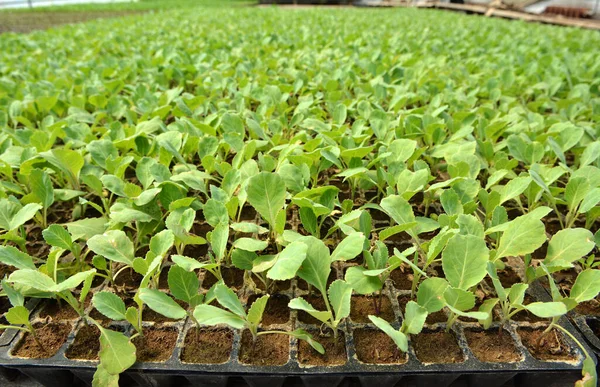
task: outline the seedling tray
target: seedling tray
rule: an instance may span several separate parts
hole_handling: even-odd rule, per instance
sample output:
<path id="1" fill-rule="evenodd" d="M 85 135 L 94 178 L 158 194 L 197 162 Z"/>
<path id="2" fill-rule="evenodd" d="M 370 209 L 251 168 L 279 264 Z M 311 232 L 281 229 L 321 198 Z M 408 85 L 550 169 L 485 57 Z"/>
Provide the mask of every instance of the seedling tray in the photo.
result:
<path id="1" fill-rule="evenodd" d="M 425 385 L 448 386 L 452 385 L 493 386 L 515 385 L 534 386 L 567 385 L 581 378 L 583 354 L 570 340 L 565 340 L 570 344 L 571 361 L 541 361 L 533 357 L 523 344 L 518 333 L 519 328 L 541 328 L 545 323 L 512 322 L 504 328 L 504 338 L 513 341 L 520 360 L 514 362 L 494 363 L 480 361 L 469 346 L 465 333 L 470 330 L 481 331 L 480 325 L 475 322 L 457 321 L 451 332 L 457 341 L 463 360 L 457 363 L 445 364 L 429 364 L 421 362 L 411 342 L 404 364 L 366 364 L 359 359 L 356 350 L 356 332 L 363 329 L 378 331 L 372 324 L 354 322 L 348 318 L 342 327 L 345 338 L 347 361 L 341 366 L 308 366 L 298 363 L 298 340 L 289 338 L 289 359 L 285 364 L 278 366 L 260 366 L 243 364 L 240 360 L 241 333 L 234 330 L 232 350 L 228 361 L 221 364 L 189 364 L 180 360 L 186 333 L 193 325 L 190 321 L 172 322 L 144 322 L 145 327 L 169 327 L 178 331 L 176 345 L 168 360 L 159 363 L 139 362 L 121 376 L 120 386 L 224 386 L 238 385 L 261 386 L 366 386 L 379 385 L 384 386 Z M 28 359 L 14 356 L 13 351 L 25 334 L 13 330 L 5 331 L 0 340 L 5 345 L 0 348 L 0 365 L 19 371 L 47 387 L 59 387 L 75 385 L 90 385 L 97 361 L 70 360 L 65 355 L 83 321 L 73 320 L 73 327 L 66 341 L 54 356 L 46 359 Z M 391 302 L 395 318 L 394 325 L 398 328 L 402 318 L 398 297 L 409 294 L 410 291 L 396 289 L 388 279 L 383 293 Z M 291 311 L 290 322 L 275 326 L 268 329 L 283 329 L 302 328 L 318 332 L 320 326 L 300 322 L 296 311 Z M 288 297 L 306 295 L 307 291 L 299 288 L 294 279 L 289 290 L 280 293 Z M 559 323 L 580 340 L 580 334 L 564 317 Z M 425 331 L 437 331 L 445 329 L 445 323 L 426 324 Z M 112 322 L 110 326 L 132 334 L 128 324 Z M 45 306 L 43 302 L 35 307 L 32 322 L 42 322 L 38 312 Z M 537 299 L 545 298 L 538 287 L 534 287 L 529 294 Z M 339 266 L 334 274 L 341 278 L 345 267 Z M 498 331 L 498 325 L 494 325 L 491 329 Z"/>

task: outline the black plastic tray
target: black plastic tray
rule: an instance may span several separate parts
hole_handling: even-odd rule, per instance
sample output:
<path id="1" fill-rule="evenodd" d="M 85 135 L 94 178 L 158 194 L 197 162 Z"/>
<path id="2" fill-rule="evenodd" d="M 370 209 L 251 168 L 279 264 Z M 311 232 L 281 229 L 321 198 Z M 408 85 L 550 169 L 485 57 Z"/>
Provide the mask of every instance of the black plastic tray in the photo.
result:
<path id="1" fill-rule="evenodd" d="M 370 324 L 357 324 L 348 319 L 342 326 L 346 337 L 347 363 L 340 366 L 325 367 L 321 366 L 309 367 L 300 365 L 297 360 L 297 339 L 290 339 L 290 357 L 288 362 L 281 366 L 257 366 L 241 364 L 238 358 L 240 333 L 234 331 L 234 342 L 230 360 L 226 363 L 217 365 L 187 364 L 179 360 L 186 331 L 192 326 L 190 321 L 159 323 L 145 322 L 145 326 L 170 326 L 178 330 L 177 344 L 169 360 L 162 363 L 137 363 L 121 377 L 121 386 L 235 386 L 239 385 L 260 386 L 305 386 L 309 387 L 332 386 L 448 386 L 564 386 L 580 379 L 583 354 L 570 340 L 574 362 L 540 361 L 534 358 L 522 344 L 516 332 L 517 327 L 538 327 L 546 324 L 511 322 L 506 328 L 523 360 L 512 363 L 485 363 L 478 360 L 469 349 L 464 333 L 465 329 L 480 329 L 477 323 L 458 321 L 452 331 L 456 338 L 464 356 L 464 362 L 451 364 L 424 364 L 418 360 L 413 347 L 409 346 L 407 363 L 392 365 L 375 365 L 362 363 L 356 358 L 353 331 L 360 328 L 377 329 Z M 19 371 L 47 387 L 61 387 L 75 385 L 90 385 L 97 362 L 93 361 L 68 360 L 64 355 L 82 322 L 74 319 L 73 328 L 66 342 L 53 357 L 46 359 L 25 359 L 12 356 L 11 352 L 24 334 L 13 330 L 6 331 L 0 339 L 4 346 L 0 347 L 0 365 Z M 399 326 L 402 318 L 397 297 L 411 292 L 404 290 L 397 290 L 389 280 L 383 293 L 391 300 L 396 318 L 395 326 Z M 304 324 L 297 320 L 296 312 L 292 310 L 290 323 L 284 325 L 269 327 L 284 329 L 301 328 L 318 329 L 315 325 Z M 307 292 L 298 288 L 294 279 L 289 290 L 284 292 L 288 297 L 301 296 Z M 579 340 L 581 336 L 564 317 L 560 323 Z M 548 296 L 540 293 L 539 288 L 533 287 L 529 292 L 534 298 L 541 299 Z M 445 322 L 426 326 L 430 330 L 445 329 Z M 44 306 L 43 302 L 36 307 L 33 321 L 40 321 L 39 312 Z M 337 277 L 342 279 L 344 266 L 339 266 L 336 270 Z M 125 325 L 121 325 L 123 329 L 130 329 Z"/>

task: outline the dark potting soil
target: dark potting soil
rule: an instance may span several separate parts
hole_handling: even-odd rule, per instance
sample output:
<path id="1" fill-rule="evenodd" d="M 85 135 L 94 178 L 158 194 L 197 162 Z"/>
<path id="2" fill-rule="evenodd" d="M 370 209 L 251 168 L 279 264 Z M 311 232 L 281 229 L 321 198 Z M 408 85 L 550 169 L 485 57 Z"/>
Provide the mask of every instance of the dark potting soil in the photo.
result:
<path id="1" fill-rule="evenodd" d="M 540 342 L 539 340 L 543 333 L 544 328 L 535 329 L 527 328 L 519 328 L 517 331 L 523 344 L 536 359 L 543 360 L 556 360 L 571 361 L 575 359 L 570 350 L 570 346 L 560 332 L 554 329 L 543 336 Z"/>
<path id="2" fill-rule="evenodd" d="M 463 354 L 453 334 L 445 331 L 436 331 L 428 332 L 424 331 L 419 334 L 411 336 L 415 350 L 416 355 L 419 360 L 424 363 L 459 363 L 464 361 Z"/>
<path id="3" fill-rule="evenodd" d="M 402 364 L 408 362 L 408 356 L 400 350 L 391 338 L 383 332 L 371 329 L 358 329 L 353 332 L 357 358 L 360 362 L 372 364 Z"/>
<path id="4" fill-rule="evenodd" d="M 404 271 L 402 271 L 403 267 L 393 270 L 390 274 L 390 278 L 393 283 L 395 288 L 401 290 L 411 290 L 412 287 L 413 275 L 409 268 L 404 268 Z"/>
<path id="5" fill-rule="evenodd" d="M 379 296 L 352 296 L 351 303 L 351 312 L 350 317 L 353 322 L 360 323 L 369 323 L 370 321 L 368 317 L 370 315 L 374 315 L 383 319 L 389 322 L 395 321 L 395 314 L 390 300 L 387 296 L 381 295 L 381 306 L 378 314 L 375 308 L 374 302 L 379 302 Z"/>
<path id="6" fill-rule="evenodd" d="M 578 304 L 574 311 L 582 315 L 599 316 L 600 316 L 600 303 L 597 299 L 594 299 Z"/>
<path id="7" fill-rule="evenodd" d="M 269 287 L 268 291 L 271 292 L 281 292 L 289 290 L 291 286 L 291 280 L 288 280 L 284 281 L 270 281 L 269 283 Z M 267 291 L 267 290 L 264 283 L 255 277 L 252 277 L 252 279 L 255 284 L 257 288 L 263 291 Z"/>
<path id="8" fill-rule="evenodd" d="M 290 300 L 287 296 L 278 294 L 272 294 L 268 300 L 266 306 L 261 323 L 262 326 L 267 326 L 277 324 L 286 324 L 290 319 L 290 311 L 288 304 Z M 249 309 L 256 299 L 260 298 L 260 295 L 253 295 L 248 298 L 247 304 Z"/>
<path id="9" fill-rule="evenodd" d="M 429 313 L 426 318 L 426 324 L 430 324 L 441 323 L 447 322 L 448 318 L 444 311 L 440 309 L 440 311 Z M 405 313 L 405 309 L 406 305 L 411 299 L 409 295 L 402 295 L 398 297 L 398 302 L 402 313 Z"/>
<path id="10" fill-rule="evenodd" d="M 141 281 L 143 277 L 132 269 L 127 269 L 122 272 L 115 278 L 114 283 L 116 290 L 133 290 L 138 288 Z"/>
<path id="11" fill-rule="evenodd" d="M 259 335 L 254 343 L 252 336 L 249 330 L 245 330 L 242 335 L 239 356 L 240 362 L 251 365 L 269 366 L 270 365 L 282 365 L 287 363 L 289 359 L 289 336 L 282 334 L 273 334 Z"/>
<path id="12" fill-rule="evenodd" d="M 215 329 L 203 328 L 199 329 L 195 327 L 189 330 L 185 338 L 184 345 L 181 356 L 181 360 L 186 363 L 215 364 L 225 363 L 229 360 L 232 351 L 233 339 L 233 332 L 228 329 Z"/>
<path id="13" fill-rule="evenodd" d="M 322 366 L 331 366 L 342 365 L 347 362 L 347 358 L 345 342 L 345 337 L 343 332 L 338 332 L 337 340 L 334 336 L 332 332 L 328 332 L 327 335 L 320 335 L 318 331 L 310 331 L 314 339 L 320 343 L 325 348 L 325 354 L 322 355 L 312 348 L 306 341 L 302 340 L 299 341 L 298 356 L 298 360 L 301 365 Z"/>
<path id="14" fill-rule="evenodd" d="M 139 336 L 132 340 L 137 349 L 137 360 L 144 362 L 162 362 L 169 359 L 175 346 L 178 334 L 177 329 L 166 327 L 151 327 L 143 329 L 143 336 Z"/>
<path id="15" fill-rule="evenodd" d="M 521 356 L 517 350 L 510 334 L 502 329 L 500 335 L 497 329 L 483 331 L 469 330 L 465 330 L 465 334 L 469 347 L 477 358 L 483 362 L 516 362 L 521 360 Z"/>
<path id="16" fill-rule="evenodd" d="M 41 348 L 32 335 L 27 332 L 15 347 L 12 354 L 15 356 L 26 358 L 48 358 L 54 356 L 56 353 L 65 342 L 72 328 L 71 324 L 65 323 L 50 322 L 46 324 L 40 323 L 33 324 L 36 332 L 38 339 L 42 346 Z"/>
<path id="17" fill-rule="evenodd" d="M 58 300 L 54 299 L 48 299 L 39 315 L 40 318 L 45 318 L 50 317 L 54 320 L 71 320 L 75 319 L 79 317 L 76 311 L 68 304 L 64 301 L 59 302 Z"/>
<path id="18" fill-rule="evenodd" d="M 236 290 L 240 289 L 244 283 L 244 271 L 236 268 L 222 267 L 221 270 L 221 274 L 226 285 Z M 217 278 L 210 273 L 211 272 L 206 272 L 204 278 L 202 282 L 202 287 L 207 290 L 211 288 L 217 282 Z"/>
<path id="19" fill-rule="evenodd" d="M 100 331 L 95 325 L 83 325 L 78 331 L 73 342 L 66 351 L 65 356 L 70 359 L 91 360 L 98 360 L 98 353 L 100 349 Z"/>
<path id="20" fill-rule="evenodd" d="M 504 288 L 510 288 L 513 284 L 522 282 L 521 278 L 515 270 L 508 266 L 506 268 L 497 272 L 499 280 Z"/>

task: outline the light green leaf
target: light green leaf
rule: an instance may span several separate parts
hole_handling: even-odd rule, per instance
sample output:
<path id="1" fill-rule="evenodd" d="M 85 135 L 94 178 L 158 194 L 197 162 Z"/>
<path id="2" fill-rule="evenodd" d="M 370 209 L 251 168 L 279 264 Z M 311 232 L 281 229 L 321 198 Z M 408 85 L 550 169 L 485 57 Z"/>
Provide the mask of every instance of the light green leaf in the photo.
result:
<path id="1" fill-rule="evenodd" d="M 34 270 L 37 268 L 33 262 L 33 258 L 29 255 L 12 246 L 0 246 L 0 262 L 6 265 L 15 267 L 18 269 L 30 269 Z"/>
<path id="2" fill-rule="evenodd" d="M 297 240 L 307 245 L 306 258 L 297 273 L 299 277 L 305 280 L 306 282 L 315 287 L 322 293 L 326 293 L 326 285 L 331 269 L 330 265 L 331 263 L 330 255 L 328 247 L 320 240 L 311 236 L 303 237 Z"/>
<path id="3" fill-rule="evenodd" d="M 147 288 L 139 289 L 139 297 L 152 310 L 166 317 L 179 320 L 185 318 L 187 315 L 186 311 L 170 297 L 166 294 L 157 290 Z"/>
<path id="4" fill-rule="evenodd" d="M 46 229 L 42 232 L 44 240 L 50 245 L 61 248 L 65 250 L 71 250 L 73 242 L 72 241 L 71 236 L 67 230 L 61 226 L 56 224 L 52 224 Z"/>
<path id="5" fill-rule="evenodd" d="M 403 330 L 410 334 L 416 334 L 420 333 L 422 329 L 426 319 L 428 313 L 427 309 L 421 306 L 413 301 L 409 301 L 406 306 L 405 310 L 405 314 L 403 324 Z"/>
<path id="6" fill-rule="evenodd" d="M 273 228 L 275 227 L 277 214 L 283 207 L 285 203 L 285 183 L 281 177 L 275 173 L 262 172 L 249 179 L 246 190 L 248 197 L 248 201 L 261 215 L 269 224 Z"/>
<path id="7" fill-rule="evenodd" d="M 306 244 L 299 241 L 295 241 L 286 246 L 282 252 L 277 255 L 276 261 L 270 270 L 268 271 L 267 276 L 270 279 L 283 281 L 294 278 L 298 270 L 306 258 L 306 255 L 308 248 Z"/>
<path id="8" fill-rule="evenodd" d="M 579 303 L 594 299 L 600 291 L 600 270 L 587 269 L 579 273 L 570 291 L 570 297 L 574 299 Z"/>
<path id="9" fill-rule="evenodd" d="M 54 191 L 53 187 L 52 182 L 49 175 L 45 171 L 38 169 L 33 169 L 29 177 L 29 183 L 31 191 L 37 199 L 38 202 L 46 209 L 50 207 L 54 202 Z"/>
<path id="10" fill-rule="evenodd" d="M 134 255 L 134 247 L 132 242 L 122 230 L 112 230 L 100 235 L 96 235 L 89 239 L 87 243 L 89 249 L 99 255 L 103 256 L 108 259 L 117 262 L 123 263 L 130 266 L 133 265 Z"/>
<path id="11" fill-rule="evenodd" d="M 21 269 L 14 272 L 9 276 L 8 281 L 15 284 L 26 286 L 30 287 L 43 292 L 53 292 L 56 285 L 53 279 L 47 275 L 36 270 L 30 269 Z"/>
<path id="12" fill-rule="evenodd" d="M 368 317 L 374 324 L 391 338 L 402 352 L 408 352 L 408 340 L 405 334 L 401 332 L 396 330 L 385 320 L 375 316 L 369 315 Z"/>
<path id="13" fill-rule="evenodd" d="M 126 308 L 125 304 L 122 299 L 117 296 L 116 294 L 105 291 L 95 293 L 92 299 L 92 302 L 95 308 L 101 313 L 110 319 L 118 321 L 126 319 Z"/>
<path id="14" fill-rule="evenodd" d="M 261 322 L 263 314 L 269 298 L 269 295 L 264 295 L 254 301 L 248 311 L 247 319 L 250 324 L 258 325 Z"/>
<path id="15" fill-rule="evenodd" d="M 268 241 L 259 240 L 251 238 L 243 237 L 244 238 L 239 238 L 235 240 L 232 246 L 235 248 L 243 250 L 252 252 L 261 251 L 267 248 L 268 244 Z"/>
<path id="16" fill-rule="evenodd" d="M 223 284 L 217 284 L 214 291 L 217 299 L 220 304 L 228 309 L 232 312 L 241 317 L 245 317 L 246 313 L 237 295 L 229 288 Z"/>
<path id="17" fill-rule="evenodd" d="M 382 288 L 383 284 L 378 276 L 368 276 L 363 273 L 367 270 L 361 266 L 352 266 L 347 269 L 345 275 L 345 280 L 352 288 L 356 292 L 360 294 L 370 294 Z"/>
<path id="18" fill-rule="evenodd" d="M 556 266 L 570 266 L 571 263 L 579 259 L 583 256 L 587 254 L 595 247 L 594 236 L 589 230 L 581 228 L 559 230 L 552 238 L 548 244 L 547 254 L 544 260 L 544 264 L 549 267 Z"/>
<path id="19" fill-rule="evenodd" d="M 136 359 L 136 347 L 124 334 L 110 330 L 98 325 L 98 327 L 101 333 L 100 338 L 100 350 L 98 354 L 103 368 L 110 374 L 117 375 L 125 371 L 135 363 Z"/>
<path id="20" fill-rule="evenodd" d="M 473 235 L 462 235 L 458 234 L 450 239 L 442 255 L 442 266 L 447 279 L 451 286 L 462 289 L 467 289 L 479 283 L 486 276 L 486 268 L 489 256 L 489 252 L 486 246 L 484 239 Z"/>
<path id="21" fill-rule="evenodd" d="M 199 280 L 196 274 L 192 271 L 188 271 L 181 267 L 174 264 L 169 270 L 168 275 L 168 283 L 171 294 L 176 298 L 189 304 L 199 293 Z"/>
<path id="22" fill-rule="evenodd" d="M 340 242 L 335 249 L 331 255 L 331 260 L 332 262 L 340 260 L 345 262 L 354 258 L 363 251 L 364 244 L 365 240 L 364 234 L 360 232 L 356 232 L 349 235 Z"/>
<path id="23" fill-rule="evenodd" d="M 10 220 L 10 226 L 9 231 L 14 230 L 23 225 L 28 221 L 32 219 L 39 210 L 43 208 L 42 206 L 36 203 L 30 203 L 21 208 L 17 212 Z"/>
<path id="24" fill-rule="evenodd" d="M 24 306 L 13 306 L 4 314 L 4 318 L 12 325 L 25 325 L 29 323 L 29 318 L 30 314 L 28 309 Z"/>
<path id="25" fill-rule="evenodd" d="M 199 324 L 207 325 L 211 326 L 215 325 L 224 324 L 236 329 L 241 329 L 245 327 L 246 323 L 244 319 L 233 313 L 214 306 L 203 304 L 196 307 L 193 313 L 194 317 Z"/>
<path id="26" fill-rule="evenodd" d="M 567 313 L 567 309 L 564 303 L 560 302 L 535 302 L 524 306 L 528 311 L 539 317 L 544 318 L 549 318 L 563 315 Z"/>
<path id="27" fill-rule="evenodd" d="M 328 295 L 334 316 L 337 321 L 340 321 L 345 318 L 349 316 L 350 312 L 351 297 L 352 293 L 352 288 L 349 284 L 344 281 L 340 280 L 335 280 L 330 286 L 328 290 Z"/>
<path id="28" fill-rule="evenodd" d="M 500 240 L 498 249 L 494 259 L 496 260 L 504 257 L 513 256 L 522 256 L 526 254 L 530 254 L 543 245 L 546 240 L 545 227 L 543 223 L 537 218 L 529 216 L 521 216 L 509 223 Z"/>
<path id="29" fill-rule="evenodd" d="M 334 317 L 327 311 L 319 311 L 317 310 L 305 300 L 301 296 L 293 299 L 289 302 L 288 306 L 293 309 L 305 311 L 318 320 L 324 323 L 328 322 L 328 321 Z"/>
<path id="30" fill-rule="evenodd" d="M 411 205 L 404 199 L 400 196 L 396 195 L 392 195 L 385 198 L 381 201 L 381 206 L 386 213 L 399 225 L 402 225 L 408 223 L 412 223 L 416 221 Z"/>
<path id="31" fill-rule="evenodd" d="M 444 300 L 443 295 L 449 284 L 443 278 L 426 278 L 419 286 L 417 293 L 417 303 L 424 308 L 430 313 L 436 312 L 442 309 L 444 305 Z"/>

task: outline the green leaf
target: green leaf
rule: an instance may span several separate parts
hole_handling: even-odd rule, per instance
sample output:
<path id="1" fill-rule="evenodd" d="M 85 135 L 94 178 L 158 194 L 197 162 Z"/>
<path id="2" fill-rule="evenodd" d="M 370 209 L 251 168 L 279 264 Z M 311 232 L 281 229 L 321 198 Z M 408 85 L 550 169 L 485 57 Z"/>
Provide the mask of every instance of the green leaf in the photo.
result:
<path id="1" fill-rule="evenodd" d="M 455 309 L 459 311 L 465 311 L 470 309 L 475 306 L 475 298 L 474 294 L 468 291 L 461 289 L 455 288 L 448 286 L 443 294 L 444 299 L 448 307 Z"/>
<path id="2" fill-rule="evenodd" d="M 100 350 L 98 354 L 103 368 L 110 374 L 116 375 L 122 373 L 134 364 L 136 360 L 136 347 L 124 334 L 110 330 L 98 325 L 98 327 L 101 333 L 100 338 Z"/>
<path id="3" fill-rule="evenodd" d="M 87 218 L 72 222 L 66 224 L 67 229 L 72 236 L 72 239 L 75 240 L 81 239 L 88 240 L 96 235 L 102 234 L 106 229 L 106 225 L 107 221 L 106 218 L 101 217 L 99 218 Z"/>
<path id="4" fill-rule="evenodd" d="M 117 296 L 116 294 L 105 291 L 95 293 L 92 299 L 92 302 L 95 308 L 101 313 L 110 319 L 118 321 L 126 319 L 126 308 L 125 304 L 122 299 Z"/>
<path id="5" fill-rule="evenodd" d="M 436 312 L 442 309 L 445 303 L 443 296 L 448 284 L 443 278 L 426 278 L 419 286 L 417 293 L 417 303 L 424 308 L 430 313 Z"/>
<path id="6" fill-rule="evenodd" d="M 590 252 L 595 247 L 594 236 L 590 231 L 582 228 L 573 228 L 558 231 L 551 239 L 548 245 L 546 257 L 543 263 L 550 268 L 553 266 L 571 266 L 570 264 L 574 262 Z"/>
<path id="7" fill-rule="evenodd" d="M 565 188 L 565 200 L 567 201 L 567 205 L 570 210 L 574 210 L 578 206 L 590 189 L 590 185 L 587 178 L 581 177 L 576 177 L 570 179 Z"/>
<path id="8" fill-rule="evenodd" d="M 210 240 L 211 245 L 212 249 L 219 262 L 225 257 L 229 235 L 229 228 L 227 224 L 218 224 L 211 233 Z"/>
<path id="9" fill-rule="evenodd" d="M 132 242 L 122 230 L 112 230 L 100 235 L 96 235 L 89 239 L 87 243 L 89 249 L 98 254 L 112 261 L 123 263 L 129 266 L 133 266 L 134 254 L 134 247 Z"/>
<path id="10" fill-rule="evenodd" d="M 92 387 L 119 387 L 119 374 L 112 374 L 108 373 L 104 367 L 100 364 L 99 364 L 93 376 Z"/>
<path id="11" fill-rule="evenodd" d="M 289 302 L 288 306 L 293 309 L 305 311 L 313 317 L 322 322 L 326 323 L 334 317 L 327 311 L 318 311 L 304 299 L 300 297 L 296 297 Z"/>
<path id="12" fill-rule="evenodd" d="M 517 218 L 509 223 L 500 240 L 498 249 L 494 259 L 496 260 L 504 257 L 513 256 L 522 256 L 526 254 L 530 254 L 543 245 L 546 240 L 545 227 L 543 223 L 535 217 L 525 215 Z"/>
<path id="13" fill-rule="evenodd" d="M 232 246 L 235 248 L 247 251 L 255 252 L 265 250 L 268 246 L 268 241 L 259 240 L 251 238 L 243 237 L 244 238 L 239 238 L 235 240 Z"/>
<path id="14" fill-rule="evenodd" d="M 351 297 L 352 293 L 352 288 L 349 284 L 344 281 L 340 280 L 335 280 L 329 287 L 328 291 L 328 295 L 334 316 L 337 321 L 341 321 L 343 319 L 349 316 L 350 312 Z"/>
<path id="15" fill-rule="evenodd" d="M 229 288 L 223 284 L 218 284 L 215 288 L 215 294 L 217 299 L 220 304 L 230 310 L 230 311 L 243 318 L 246 317 L 246 313 L 237 295 Z"/>
<path id="16" fill-rule="evenodd" d="M 192 258 L 187 257 L 179 255 L 172 255 L 171 260 L 179 266 L 187 271 L 191 272 L 195 270 L 204 268 L 208 270 L 217 266 L 216 264 L 212 263 L 202 263 Z"/>
<path id="17" fill-rule="evenodd" d="M 366 239 L 363 233 L 359 232 L 356 232 L 349 235 L 340 242 L 335 249 L 331 255 L 331 261 L 334 262 L 339 260 L 343 261 L 347 261 L 355 258 L 359 254 L 363 251 L 364 243 Z"/>
<path id="18" fill-rule="evenodd" d="M 535 302 L 524 306 L 528 311 L 539 317 L 544 318 L 549 318 L 554 317 L 561 316 L 567 313 L 567 309 L 564 303 L 560 302 Z"/>
<path id="19" fill-rule="evenodd" d="M 29 323 L 29 318 L 30 314 L 28 309 L 23 306 L 13 306 L 4 314 L 4 318 L 12 325 L 25 325 Z"/>
<path id="20" fill-rule="evenodd" d="M 194 298 L 199 294 L 199 280 L 196 273 L 188 271 L 181 267 L 174 264 L 169 270 L 168 275 L 168 283 L 171 294 L 176 298 L 190 304 Z"/>
<path id="21" fill-rule="evenodd" d="M 570 297 L 574 299 L 579 303 L 594 299 L 600 291 L 600 270 L 587 269 L 579 273 L 570 291 Z"/>
<path id="22" fill-rule="evenodd" d="M 413 301 L 409 301 L 406 306 L 405 310 L 405 314 L 403 324 L 403 330 L 410 334 L 416 334 L 420 333 L 422 329 L 426 319 L 428 313 L 427 309 L 421 306 Z"/>
<path id="23" fill-rule="evenodd" d="M 39 169 L 33 169 L 29 177 L 29 183 L 31 191 L 38 200 L 37 201 L 46 209 L 50 207 L 54 202 L 54 191 L 52 183 L 50 177 L 46 172 Z"/>
<path id="24" fill-rule="evenodd" d="M 361 294 L 367 295 L 372 293 L 382 288 L 383 284 L 378 276 L 368 276 L 363 273 L 367 270 L 361 266 L 352 266 L 347 269 L 345 275 L 345 280 L 352 288 L 356 293 Z"/>
<path id="25" fill-rule="evenodd" d="M 67 250 L 71 250 L 73 244 L 71 236 L 67 230 L 61 226 L 56 224 L 52 224 L 47 229 L 43 230 L 42 234 L 44 239 L 49 245 L 61 248 Z"/>
<path id="26" fill-rule="evenodd" d="M 15 284 L 26 286 L 30 287 L 43 292 L 53 292 L 56 284 L 52 278 L 47 275 L 36 270 L 30 269 L 21 269 L 12 273 L 9 277 L 8 281 Z"/>
<path id="27" fill-rule="evenodd" d="M 9 231 L 14 230 L 23 225 L 28 221 L 32 219 L 39 210 L 43 208 L 42 206 L 36 203 L 31 203 L 24 206 L 20 209 L 17 212 L 10 220 L 10 226 Z"/>
<path id="28" fill-rule="evenodd" d="M 228 224 L 229 220 L 229 216 L 226 208 L 224 204 L 214 199 L 209 199 L 204 205 L 203 210 L 204 216 L 207 222 L 213 227 L 215 227 L 219 224 L 223 223 Z"/>
<path id="29" fill-rule="evenodd" d="M 185 318 L 187 315 L 186 311 L 169 296 L 157 290 L 147 288 L 139 289 L 139 298 L 152 310 L 166 317 L 179 320 Z"/>
<path id="30" fill-rule="evenodd" d="M 442 266 L 447 279 L 451 286 L 461 289 L 467 289 L 479 283 L 485 276 L 489 253 L 484 239 L 473 235 L 462 235 L 458 234 L 450 239 L 442 255 Z"/>
<path id="31" fill-rule="evenodd" d="M 241 329 L 245 327 L 246 321 L 237 315 L 228 311 L 209 305 L 203 304 L 196 307 L 193 313 L 194 317 L 199 324 L 208 325 L 210 326 L 222 324 L 228 325 L 234 329 Z"/>
<path id="32" fill-rule="evenodd" d="M 306 258 L 308 248 L 306 244 L 299 241 L 294 241 L 287 246 L 278 254 L 275 262 L 271 269 L 268 271 L 267 276 L 270 279 L 283 281 L 294 278 L 298 270 Z"/>
<path id="33" fill-rule="evenodd" d="M 6 265 L 15 267 L 18 269 L 30 269 L 34 270 L 37 268 L 33 262 L 33 258 L 29 255 L 12 246 L 0 246 L 0 262 Z"/>
<path id="34" fill-rule="evenodd" d="M 413 212 L 412 207 L 407 201 L 400 196 L 396 195 L 392 195 L 385 198 L 381 201 L 381 206 L 384 211 L 399 225 L 416 222 L 416 219 Z"/>
<path id="35" fill-rule="evenodd" d="M 321 354 L 322 354 L 326 353 L 322 345 L 313 339 L 312 335 L 309 334 L 309 333 L 302 329 L 297 329 L 289 333 L 291 336 L 295 337 L 299 340 L 303 340 L 307 342 L 314 349 Z"/>
<path id="36" fill-rule="evenodd" d="M 73 275 L 64 281 L 61 282 L 54 286 L 52 290 L 53 292 L 58 293 L 75 288 L 77 287 L 89 277 L 94 275 L 96 272 L 95 268 L 87 271 L 77 273 Z"/>
<path id="37" fill-rule="evenodd" d="M 405 334 L 401 332 L 396 330 L 385 320 L 375 316 L 369 315 L 368 317 L 374 324 L 391 338 L 402 352 L 408 352 L 408 340 Z"/>
<path id="38" fill-rule="evenodd" d="M 409 223 L 406 223 L 401 225 L 397 225 L 390 227 L 386 228 L 379 233 L 379 239 L 380 241 L 384 241 L 392 236 L 404 231 L 406 231 L 416 226 L 417 226 L 417 222 L 413 222 Z"/>
<path id="39" fill-rule="evenodd" d="M 285 203 L 285 183 L 281 177 L 275 173 L 262 172 L 249 179 L 246 190 L 248 197 L 248 201 L 260 214 L 269 224 L 273 228 L 275 227 L 277 214 L 283 207 Z"/>
<path id="40" fill-rule="evenodd" d="M 600 188 L 597 187 L 591 190 L 587 193 L 582 201 L 580 206 L 577 212 L 581 214 L 586 213 L 596 206 L 600 201 Z"/>
<path id="41" fill-rule="evenodd" d="M 258 325 L 261 321 L 266 306 L 269 299 L 269 295 L 264 295 L 253 302 L 248 311 L 247 319 L 250 324 Z"/>
<path id="42" fill-rule="evenodd" d="M 309 236 L 307 237 L 303 237 L 297 240 L 307 245 L 306 258 L 302 264 L 301 268 L 297 272 L 298 276 L 317 289 L 324 294 L 326 291 L 326 285 L 331 269 L 330 265 L 331 263 L 330 255 L 328 247 L 319 239 Z"/>
<path id="43" fill-rule="evenodd" d="M 158 256 L 165 256 L 174 244 L 174 235 L 172 231 L 168 230 L 163 230 L 156 234 L 151 238 L 149 246 L 151 252 Z"/>

